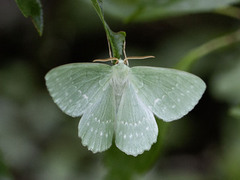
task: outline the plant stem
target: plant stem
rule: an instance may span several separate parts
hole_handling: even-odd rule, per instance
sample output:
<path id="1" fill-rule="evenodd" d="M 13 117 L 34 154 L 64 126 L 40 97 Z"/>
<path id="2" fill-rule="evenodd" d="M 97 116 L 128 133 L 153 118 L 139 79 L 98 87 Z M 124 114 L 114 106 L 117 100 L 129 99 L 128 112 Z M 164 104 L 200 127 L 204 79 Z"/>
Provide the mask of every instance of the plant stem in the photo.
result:
<path id="1" fill-rule="evenodd" d="M 189 70 L 192 64 L 202 57 L 216 50 L 230 45 L 237 42 L 240 42 L 240 30 L 237 30 L 237 31 L 230 34 L 224 35 L 226 36 L 219 37 L 208 42 L 192 50 L 177 63 L 176 68 L 179 69 L 187 71 Z"/>
<path id="2" fill-rule="evenodd" d="M 226 8 L 217 9 L 214 11 L 215 13 L 224 15 L 238 19 L 240 19 L 240 8 L 231 6 L 230 6 Z"/>

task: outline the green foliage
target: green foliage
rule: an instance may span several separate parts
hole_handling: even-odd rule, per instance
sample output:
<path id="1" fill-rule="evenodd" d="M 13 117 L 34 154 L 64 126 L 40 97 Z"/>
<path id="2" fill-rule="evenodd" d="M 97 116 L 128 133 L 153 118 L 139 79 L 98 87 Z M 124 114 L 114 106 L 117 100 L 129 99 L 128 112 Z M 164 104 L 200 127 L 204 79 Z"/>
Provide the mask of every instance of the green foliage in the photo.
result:
<path id="1" fill-rule="evenodd" d="M 240 2 L 239 0 L 220 0 L 222 1 L 216 0 L 166 0 L 162 1 L 158 0 L 121 0 L 123 1 L 115 0 L 106 0 L 106 11 L 113 15 L 125 20 L 126 21 L 145 21 L 156 20 L 161 18 L 165 18 L 171 16 L 177 16 L 186 14 L 190 13 L 194 13 L 210 11 L 218 8 L 222 8 L 234 3 Z"/>
<path id="2" fill-rule="evenodd" d="M 142 174 L 148 171 L 154 164 L 162 152 L 163 146 L 162 147 L 165 138 L 167 123 L 164 122 L 160 120 L 157 120 L 157 122 L 158 126 L 161 130 L 158 135 L 157 142 L 151 148 L 151 149 L 136 157 L 130 156 L 128 156 L 119 150 L 115 145 L 110 149 L 104 153 L 104 162 L 109 171 L 104 179 L 109 180 L 115 179 L 116 180 L 120 180 L 124 179 L 129 180 L 133 179 L 136 175 Z"/>
<path id="3" fill-rule="evenodd" d="M 109 27 L 104 18 L 102 7 L 103 2 L 101 1 L 103 0 L 91 0 L 94 7 L 104 26 L 105 31 L 107 36 L 107 38 L 110 44 L 112 52 L 113 57 L 120 58 L 122 54 L 123 50 L 123 45 L 125 41 L 125 36 L 126 36 L 125 32 L 121 31 L 122 32 L 117 32 L 117 33 L 112 31 Z"/>
<path id="4" fill-rule="evenodd" d="M 140 65 L 170 67 L 176 67 L 190 71 L 204 78 L 209 87 L 203 99 L 192 113 L 183 120 L 171 123 L 166 130 L 163 125 L 157 124 L 162 128 L 159 132 L 158 143 L 154 144 L 150 151 L 136 158 L 125 155 L 115 147 L 101 154 L 93 154 L 83 147 L 77 135 L 77 125 L 79 118 L 73 121 L 69 119 L 53 104 L 48 95 L 43 80 L 44 74 L 53 67 L 62 64 L 80 60 L 85 61 L 106 55 L 106 48 L 103 44 L 105 39 L 99 32 L 99 25 L 96 20 L 90 0 L 80 1 L 70 0 L 57 2 L 56 6 L 48 6 L 45 14 L 51 14 L 51 16 L 45 16 L 48 26 L 48 32 L 41 40 L 33 38 L 34 34 L 29 33 L 27 25 L 22 31 L 23 36 L 19 36 L 19 25 L 10 20 L 3 27 L 1 22 L 1 28 L 0 39 L 5 48 L 0 54 L 1 59 L 0 72 L 0 150 L 3 157 L 0 161 L 0 172 L 4 174 L 4 179 L 9 171 L 14 175 L 14 179 L 21 179 L 26 177 L 30 179 L 60 180 L 71 179 L 100 179 L 104 177 L 110 179 L 133 179 L 144 180 L 149 179 L 154 180 L 163 179 L 170 180 L 235 179 L 240 179 L 239 169 L 240 133 L 239 82 L 240 45 L 237 34 L 239 27 L 239 6 L 229 6 L 239 2 L 239 0 L 115 0 L 105 0 L 100 9 L 104 7 L 105 15 L 114 29 L 122 29 L 128 31 L 128 55 L 155 55 L 156 59 L 130 61 L 131 66 Z M 121 48 L 125 37 L 119 41 Z M 132 23 L 122 25 L 121 21 Z M 13 13 L 13 8 L 7 11 Z M 120 48 L 115 52 L 122 52 Z M 20 1 L 24 4 L 28 1 Z"/>
<path id="5" fill-rule="evenodd" d="M 216 74 L 212 80 L 212 90 L 214 94 L 214 96 L 231 104 L 240 104 L 240 85 L 239 81 L 240 73 L 240 62 L 239 60 L 235 62 L 230 64 L 225 64 L 225 67 L 222 67 L 221 71 L 220 71 Z"/>
<path id="6" fill-rule="evenodd" d="M 236 32 L 220 37 L 214 39 L 192 50 L 188 53 L 177 63 L 176 68 L 179 69 L 187 71 L 189 71 L 192 65 L 198 60 L 202 57 L 216 50 L 230 45 L 234 43 L 236 43 L 240 41 L 240 30 L 237 30 Z"/>
<path id="7" fill-rule="evenodd" d="M 42 6 L 40 0 L 15 0 L 18 6 L 22 13 L 25 17 L 30 17 L 32 19 L 33 23 L 39 34 L 41 36 L 43 32 L 43 13 Z"/>
<path id="8" fill-rule="evenodd" d="M 3 159 L 2 158 L 2 154 L 0 150 L 0 179 L 12 180 L 13 178 L 11 176 L 7 166 L 5 165 Z"/>
<path id="9" fill-rule="evenodd" d="M 236 106 L 235 106 L 229 109 L 231 110 L 229 112 L 231 116 L 237 118 L 235 119 L 240 119 L 240 105 Z"/>

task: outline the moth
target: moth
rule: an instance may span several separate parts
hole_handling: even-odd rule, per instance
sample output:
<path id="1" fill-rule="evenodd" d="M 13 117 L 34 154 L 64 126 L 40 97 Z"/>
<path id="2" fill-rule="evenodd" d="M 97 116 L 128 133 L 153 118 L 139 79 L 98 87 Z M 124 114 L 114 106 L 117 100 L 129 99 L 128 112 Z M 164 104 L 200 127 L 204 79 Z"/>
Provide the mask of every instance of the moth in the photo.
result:
<path id="1" fill-rule="evenodd" d="M 157 141 L 158 129 L 154 116 L 156 116 L 164 121 L 168 122 L 179 119 L 192 110 L 204 93 L 206 86 L 204 82 L 198 77 L 192 74 L 174 69 L 142 66 L 129 67 L 128 62 L 128 58 L 123 59 L 116 59 L 116 64 L 111 66 L 103 63 L 77 63 L 69 64 L 57 67 L 49 71 L 45 77 L 47 88 L 54 101 L 63 112 L 73 117 L 78 117 L 82 116 L 78 128 L 78 135 L 82 140 L 82 144 L 94 153 L 106 151 L 111 145 L 114 138 L 116 146 L 122 151 L 129 155 L 136 156 L 151 148 L 152 144 Z"/>

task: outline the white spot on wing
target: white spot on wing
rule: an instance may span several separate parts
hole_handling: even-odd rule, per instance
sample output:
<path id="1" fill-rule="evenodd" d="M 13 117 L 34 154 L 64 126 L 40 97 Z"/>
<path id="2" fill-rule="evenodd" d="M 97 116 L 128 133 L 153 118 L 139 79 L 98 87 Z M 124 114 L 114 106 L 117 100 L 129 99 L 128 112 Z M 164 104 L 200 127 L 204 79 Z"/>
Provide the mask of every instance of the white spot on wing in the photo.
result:
<path id="1" fill-rule="evenodd" d="M 148 106 L 149 109 L 152 110 L 152 106 Z"/>
<path id="2" fill-rule="evenodd" d="M 166 111 L 166 107 L 165 106 L 162 108 L 162 112 L 165 112 Z"/>
<path id="3" fill-rule="evenodd" d="M 83 98 L 87 100 L 88 100 L 88 96 L 85 94 L 83 94 Z"/>
<path id="4" fill-rule="evenodd" d="M 156 100 L 155 98 L 154 105 L 155 107 L 156 105 L 160 100 L 158 97 Z"/>

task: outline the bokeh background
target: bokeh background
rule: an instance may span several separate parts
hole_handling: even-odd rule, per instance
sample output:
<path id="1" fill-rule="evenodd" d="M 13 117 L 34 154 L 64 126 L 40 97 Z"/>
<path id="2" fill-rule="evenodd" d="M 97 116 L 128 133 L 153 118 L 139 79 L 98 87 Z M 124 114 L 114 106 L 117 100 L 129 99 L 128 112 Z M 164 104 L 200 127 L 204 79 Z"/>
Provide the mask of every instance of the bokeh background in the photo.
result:
<path id="1" fill-rule="evenodd" d="M 164 123 L 157 119 L 160 133 L 157 143 L 150 150 L 137 158 L 130 157 L 117 150 L 114 146 L 106 152 L 94 154 L 83 147 L 77 133 L 77 127 L 80 118 L 71 118 L 61 112 L 53 102 L 46 89 L 44 78 L 45 74 L 52 68 L 63 64 L 77 62 L 91 62 L 94 58 L 108 58 L 108 49 L 105 33 L 101 23 L 89 0 L 42 0 L 44 15 L 44 28 L 43 37 L 39 36 L 30 19 L 24 18 L 14 1 L 0 0 L 0 180 L 44 180 L 125 179 L 138 179 L 189 180 L 224 179 L 235 180 L 240 179 L 240 47 L 240 35 L 236 36 L 236 42 L 200 57 L 191 67 L 189 71 L 201 77 L 207 83 L 207 89 L 203 97 L 193 111 L 180 120 L 169 123 Z M 157 1 L 135 0 L 106 0 L 104 6 L 106 19 L 112 30 L 117 31 L 124 30 L 127 34 L 127 55 L 154 55 L 157 59 L 131 61 L 130 66 L 141 65 L 152 66 L 173 67 L 190 51 L 213 39 L 235 32 L 240 28 L 240 12 L 238 0 L 203 0 L 199 1 L 189 0 L 161 0 Z M 234 17 L 221 14 L 222 7 L 234 5 L 234 10 L 226 8 L 227 13 L 234 12 Z"/>

